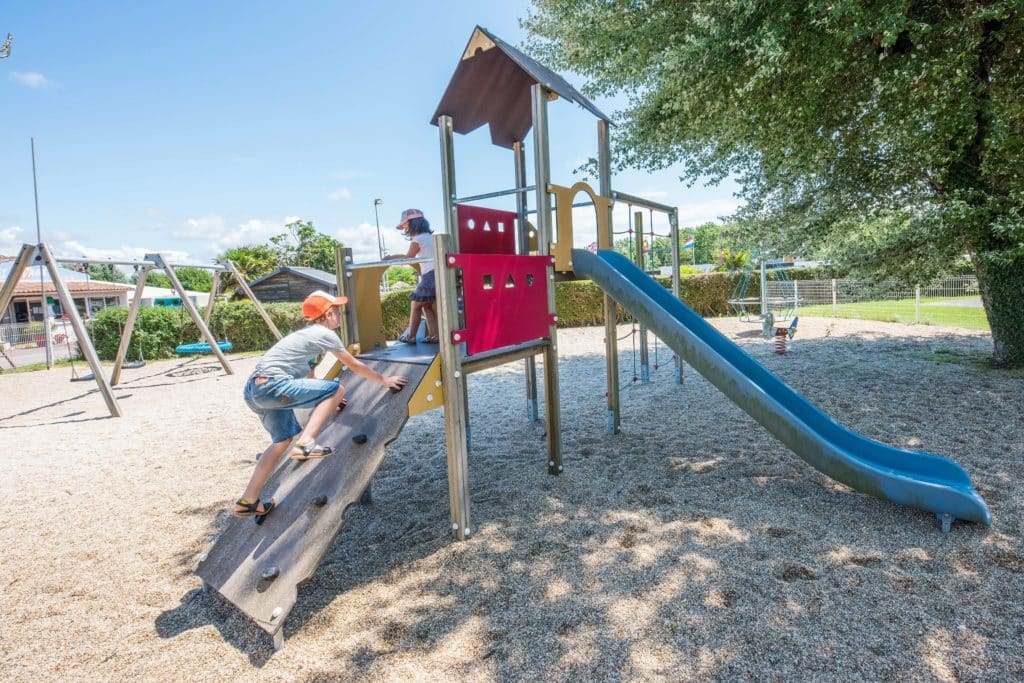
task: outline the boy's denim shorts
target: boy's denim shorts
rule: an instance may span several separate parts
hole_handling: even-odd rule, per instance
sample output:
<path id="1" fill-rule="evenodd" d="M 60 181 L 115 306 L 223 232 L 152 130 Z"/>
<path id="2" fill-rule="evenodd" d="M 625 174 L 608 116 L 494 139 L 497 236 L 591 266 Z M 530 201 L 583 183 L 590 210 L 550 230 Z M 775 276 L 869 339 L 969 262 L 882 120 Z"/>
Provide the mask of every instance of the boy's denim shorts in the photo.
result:
<path id="1" fill-rule="evenodd" d="M 248 407 L 258 415 L 264 427 L 275 443 L 289 440 L 303 431 L 294 414 L 295 408 L 311 408 L 333 395 L 338 390 L 339 382 L 331 380 L 281 378 L 272 378 L 258 385 L 255 383 L 256 377 L 252 376 L 247 381 L 244 390 L 244 399 Z"/>

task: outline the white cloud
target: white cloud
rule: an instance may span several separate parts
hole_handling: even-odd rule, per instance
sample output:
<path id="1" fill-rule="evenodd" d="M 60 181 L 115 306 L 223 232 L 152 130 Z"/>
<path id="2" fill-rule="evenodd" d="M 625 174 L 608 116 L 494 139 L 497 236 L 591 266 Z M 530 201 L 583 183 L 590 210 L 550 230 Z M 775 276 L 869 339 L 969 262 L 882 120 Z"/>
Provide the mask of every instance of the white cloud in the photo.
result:
<path id="1" fill-rule="evenodd" d="M 21 235 L 25 231 L 19 226 L 15 225 L 4 229 L 0 229 L 0 255 L 11 256 L 15 256 L 20 250 L 26 238 Z"/>
<path id="2" fill-rule="evenodd" d="M 734 198 L 725 199 L 723 198 L 694 203 L 683 203 L 678 206 L 680 226 L 695 226 L 711 221 L 715 221 L 722 217 L 733 214 L 741 206 L 741 200 Z"/>
<path id="3" fill-rule="evenodd" d="M 667 197 L 669 193 L 665 191 L 647 191 L 638 193 L 639 197 L 653 200 Z"/>
<path id="4" fill-rule="evenodd" d="M 51 86 L 55 83 L 46 78 L 43 74 L 36 72 L 11 72 L 10 79 L 25 86 L 34 89 L 38 89 Z"/>
<path id="5" fill-rule="evenodd" d="M 334 191 L 328 193 L 327 197 L 330 201 L 349 200 L 352 198 L 352 192 L 346 187 L 342 187 Z"/>
<path id="6" fill-rule="evenodd" d="M 365 222 L 353 227 L 346 227 L 335 230 L 333 236 L 345 246 L 353 250 L 353 257 L 356 262 L 375 261 L 379 259 L 376 225 Z M 391 235 L 382 225 L 381 234 L 387 253 L 406 253 L 409 244 L 401 237 L 397 231 L 391 230 L 395 235 Z"/>
<path id="7" fill-rule="evenodd" d="M 282 220 L 249 219 L 234 226 L 229 225 L 226 219 L 217 213 L 206 216 L 186 219 L 183 226 L 174 232 L 172 236 L 177 239 L 202 241 L 207 243 L 207 248 L 199 250 L 212 257 L 226 249 L 254 243 L 266 243 L 271 236 L 279 234 L 284 231 L 284 226 L 299 219 L 297 216 L 287 216 Z"/>
<path id="8" fill-rule="evenodd" d="M 186 219 L 184 226 L 173 233 L 173 237 L 180 239 L 192 239 L 197 240 L 216 239 L 216 237 L 225 233 L 226 229 L 226 222 L 222 215 L 211 215 L 203 217 Z"/>

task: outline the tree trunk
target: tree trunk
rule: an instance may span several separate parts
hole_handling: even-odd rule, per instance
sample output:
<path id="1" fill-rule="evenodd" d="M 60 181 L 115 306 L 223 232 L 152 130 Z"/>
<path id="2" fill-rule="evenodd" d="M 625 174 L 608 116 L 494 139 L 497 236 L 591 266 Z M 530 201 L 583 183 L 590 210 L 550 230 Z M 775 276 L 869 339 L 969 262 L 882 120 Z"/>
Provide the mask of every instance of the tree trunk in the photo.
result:
<path id="1" fill-rule="evenodd" d="M 1007 263 L 984 262 L 974 256 L 973 261 L 978 280 L 980 292 L 990 326 L 993 343 L 993 364 L 998 367 L 1024 367 L 1024 257 Z"/>

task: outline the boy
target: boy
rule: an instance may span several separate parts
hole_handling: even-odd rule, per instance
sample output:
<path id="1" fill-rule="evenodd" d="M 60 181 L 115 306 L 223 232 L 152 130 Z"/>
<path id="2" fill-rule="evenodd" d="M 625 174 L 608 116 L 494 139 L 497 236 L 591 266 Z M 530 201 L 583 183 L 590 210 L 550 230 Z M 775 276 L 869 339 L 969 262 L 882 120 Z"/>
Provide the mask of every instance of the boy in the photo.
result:
<path id="1" fill-rule="evenodd" d="M 301 461 L 322 458 L 333 453 L 333 448 L 316 444 L 316 437 L 329 418 L 346 403 L 344 387 L 336 380 L 317 380 L 312 369 L 315 356 L 329 352 L 355 373 L 390 389 L 397 390 L 407 383 L 406 377 L 381 375 L 354 358 L 343 346 L 335 331 L 341 323 L 340 306 L 347 302 L 347 297 L 334 297 L 319 289 L 307 296 L 302 305 L 303 316 L 311 323 L 306 327 L 291 333 L 276 343 L 258 362 L 244 389 L 245 402 L 260 418 L 272 441 L 259 458 L 253 474 L 241 498 L 235 503 L 234 512 L 235 516 L 263 518 L 275 507 L 274 499 L 262 504 L 259 498 L 261 489 L 276 467 L 281 456 L 290 448 L 292 458 Z M 300 427 L 293 409 L 315 406 L 304 429 Z M 299 437 L 291 443 L 297 433 Z"/>

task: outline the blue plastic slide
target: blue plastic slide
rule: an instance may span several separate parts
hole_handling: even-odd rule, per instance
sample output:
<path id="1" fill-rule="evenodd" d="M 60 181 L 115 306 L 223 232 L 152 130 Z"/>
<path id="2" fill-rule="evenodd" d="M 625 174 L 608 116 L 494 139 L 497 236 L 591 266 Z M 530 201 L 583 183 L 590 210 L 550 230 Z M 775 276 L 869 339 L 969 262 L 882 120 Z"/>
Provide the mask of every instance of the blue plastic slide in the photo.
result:
<path id="1" fill-rule="evenodd" d="M 621 255 L 611 251 L 591 252 L 573 249 L 573 267 L 578 275 L 590 278 L 612 298 L 652 330 L 683 359 L 805 461 L 832 478 L 864 493 L 952 518 L 991 524 L 990 512 L 962 467 L 940 456 L 892 447 L 865 437 L 837 423 L 761 365 L 658 283 Z"/>

